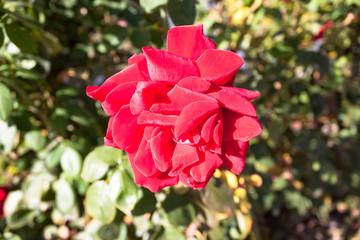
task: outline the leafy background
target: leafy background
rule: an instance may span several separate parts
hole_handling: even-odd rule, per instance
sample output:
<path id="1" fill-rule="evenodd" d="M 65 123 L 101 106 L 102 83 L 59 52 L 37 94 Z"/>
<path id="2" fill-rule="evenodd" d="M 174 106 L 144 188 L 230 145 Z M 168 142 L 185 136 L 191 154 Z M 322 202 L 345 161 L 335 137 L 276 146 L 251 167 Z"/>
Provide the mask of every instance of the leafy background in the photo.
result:
<path id="1" fill-rule="evenodd" d="M 77 0 L 0 0 L 0 183 L 3 189 L 9 192 L 3 208 L 5 217 L 0 221 L 1 239 L 258 239 L 355 239 L 360 237 L 360 141 L 359 137 L 360 121 L 360 2 L 356 0 L 303 0 L 299 1 L 237 0 Z M 167 188 L 155 194 L 134 184 L 125 153 L 102 146 L 108 120 L 99 104 L 85 96 L 85 86 L 100 84 L 109 76 L 124 68 L 129 57 L 148 45 L 164 49 L 167 31 L 172 25 L 203 23 L 205 34 L 216 42 L 219 49 L 233 50 L 244 58 L 246 63 L 237 74 L 236 86 L 258 91 L 263 95 L 254 102 L 264 130 L 262 134 L 251 142 L 245 170 L 240 176 L 218 171 L 205 190 L 192 190 L 180 185 Z M 330 24 L 321 37 L 316 37 L 329 20 Z"/>

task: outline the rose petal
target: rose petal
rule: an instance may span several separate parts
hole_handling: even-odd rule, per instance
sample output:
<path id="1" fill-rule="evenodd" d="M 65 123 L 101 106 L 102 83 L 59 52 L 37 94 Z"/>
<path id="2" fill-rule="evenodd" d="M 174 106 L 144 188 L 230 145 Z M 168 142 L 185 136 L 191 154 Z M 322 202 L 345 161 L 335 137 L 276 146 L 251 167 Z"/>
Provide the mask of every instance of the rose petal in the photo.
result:
<path id="1" fill-rule="evenodd" d="M 191 60 L 162 50 L 154 49 L 150 47 L 146 47 L 142 49 L 147 59 L 148 66 L 150 77 L 153 81 L 166 82 L 171 84 L 175 84 L 179 82 L 183 78 L 190 76 L 198 76 L 199 72 L 197 67 L 195 63 Z"/>
<path id="2" fill-rule="evenodd" d="M 146 109 L 149 109 L 151 105 L 158 101 L 163 96 L 170 91 L 171 87 L 168 85 L 164 83 L 156 82 L 138 82 L 136 90 L 132 97 L 130 101 L 130 106 L 131 112 L 135 115 Z"/>
<path id="3" fill-rule="evenodd" d="M 102 104 L 102 106 L 106 114 L 112 117 L 116 115 L 116 114 L 120 109 L 123 105 L 129 104 L 130 100 L 136 89 L 137 83 L 138 82 L 128 82 L 130 83 L 125 83 L 121 84 L 116 87 L 107 95 L 105 100 Z"/>
<path id="4" fill-rule="evenodd" d="M 117 148 L 117 147 L 113 140 L 112 133 L 114 119 L 112 116 L 109 120 L 108 125 L 106 136 L 105 138 L 104 136 L 104 142 L 105 146 L 113 147 Z"/>
<path id="5" fill-rule="evenodd" d="M 206 92 L 211 87 L 211 83 L 198 77 L 187 77 L 183 79 L 179 81 L 179 82 L 177 85 L 190 90 L 193 91 L 201 93 Z"/>
<path id="6" fill-rule="evenodd" d="M 193 146 L 197 144 L 198 143 L 192 132 L 193 131 L 189 132 L 188 132 L 182 135 L 179 139 L 173 138 L 173 139 L 176 143 L 183 144 L 191 145 Z"/>
<path id="7" fill-rule="evenodd" d="M 175 85 L 173 89 L 167 93 L 170 103 L 163 103 L 153 104 L 150 109 L 150 111 L 155 112 L 157 112 L 167 114 L 180 114 L 183 108 L 190 104 L 194 102 L 200 101 L 213 102 L 217 102 L 214 98 L 210 97 L 205 94 L 198 93 L 182 87 Z"/>
<path id="8" fill-rule="evenodd" d="M 199 161 L 199 157 L 197 152 L 196 147 L 190 145 L 177 143 L 175 147 L 172 159 L 172 168 L 170 172 L 169 171 L 169 176 L 175 176 L 179 175 L 182 170 L 188 166 L 193 164 Z"/>
<path id="9" fill-rule="evenodd" d="M 203 35 L 203 25 L 191 25 L 189 26 L 180 26 L 172 28 L 168 31 L 167 40 L 167 50 L 172 53 L 188 58 L 194 61 L 207 49 L 215 49 L 217 45 L 208 38 Z"/>
<path id="10" fill-rule="evenodd" d="M 134 154 L 129 153 L 131 154 L 128 154 L 129 158 L 130 165 L 134 174 L 135 181 L 137 184 L 146 188 L 153 192 L 156 192 L 165 187 L 173 185 L 177 185 L 179 177 L 177 176 L 173 177 L 169 177 L 168 172 L 159 172 L 159 174 L 149 177 L 144 176 L 136 167 L 134 161 Z"/>
<path id="11" fill-rule="evenodd" d="M 198 127 L 197 127 L 193 129 L 192 129 L 191 133 L 193 137 L 193 141 L 197 144 L 200 142 L 201 138 L 200 133 Z"/>
<path id="12" fill-rule="evenodd" d="M 163 127 L 153 126 L 146 126 L 144 129 L 144 136 L 148 142 L 149 141 L 150 141 L 154 131 L 156 131 L 158 134 L 162 128 Z"/>
<path id="13" fill-rule="evenodd" d="M 223 134 L 223 118 L 222 111 L 219 111 L 219 113 L 217 117 L 217 121 L 215 126 L 214 128 L 214 132 L 213 139 L 216 146 L 220 147 L 221 145 Z"/>
<path id="14" fill-rule="evenodd" d="M 249 142 L 235 141 L 224 141 L 222 147 L 222 151 L 223 153 L 222 157 L 223 161 L 223 165 L 232 172 L 236 174 L 240 174 L 242 171 L 245 165 L 246 152 L 247 152 L 249 146 Z"/>
<path id="15" fill-rule="evenodd" d="M 138 146 L 141 142 L 144 128 L 143 126 L 137 124 L 137 117 L 131 113 L 129 105 L 125 105 L 119 111 L 114 118 L 112 126 L 113 126 L 112 133 L 113 139 L 117 146 L 121 149 L 128 151 L 132 150 Z"/>
<path id="16" fill-rule="evenodd" d="M 193 102 L 186 106 L 182 111 L 175 123 L 174 134 L 175 138 L 178 139 L 184 134 L 188 132 L 196 127 L 203 121 L 212 114 L 216 112 L 219 108 L 219 106 L 217 103 L 205 101 L 200 101 L 196 102 Z"/>
<path id="17" fill-rule="evenodd" d="M 214 114 L 207 119 L 201 127 L 201 125 L 199 126 L 201 129 L 201 137 L 206 143 L 209 142 L 209 141 L 213 134 L 213 130 L 215 126 L 215 124 L 217 120 L 217 114 Z"/>
<path id="18" fill-rule="evenodd" d="M 247 116 L 243 116 L 239 114 L 227 110 L 223 110 L 224 131 L 223 138 L 225 140 L 233 140 L 248 141 L 253 138 L 257 136 L 261 133 L 262 129 L 262 128 L 257 118 Z"/>
<path id="19" fill-rule="evenodd" d="M 147 61 L 145 55 L 143 53 L 139 54 L 140 55 L 135 54 L 131 57 L 128 60 L 128 62 L 129 66 L 133 64 L 137 64 L 138 67 L 140 71 L 143 75 L 145 79 L 150 79 L 150 77 L 147 65 Z"/>
<path id="20" fill-rule="evenodd" d="M 134 163 L 136 167 L 144 176 L 149 177 L 150 177 L 158 173 L 158 170 L 154 162 L 150 148 L 150 146 L 147 140 L 146 140 L 144 136 L 143 138 L 138 149 L 136 154 L 134 158 Z"/>
<path id="21" fill-rule="evenodd" d="M 131 65 L 120 72 L 115 74 L 107 79 L 101 86 L 89 86 L 86 91 L 86 93 L 88 96 L 101 102 L 103 102 L 108 94 L 116 87 L 120 84 L 131 82 L 145 81 L 145 80 L 142 74 L 141 74 L 137 65 Z"/>
<path id="22" fill-rule="evenodd" d="M 227 91 L 231 91 L 235 93 L 239 94 L 246 98 L 250 100 L 254 99 L 260 96 L 260 93 L 251 90 L 240 88 L 229 87 L 223 86 L 211 86 L 208 91 L 208 93 L 217 92 L 223 90 Z"/>
<path id="23" fill-rule="evenodd" d="M 171 158 L 172 158 L 175 146 L 175 142 L 172 139 L 172 133 L 170 128 L 165 128 L 153 137 L 151 138 L 150 142 L 150 146 L 155 164 L 160 171 L 164 172 L 170 168 L 171 164 Z"/>
<path id="24" fill-rule="evenodd" d="M 206 185 L 211 178 L 211 176 L 203 182 L 197 182 L 191 175 L 188 169 L 185 169 L 179 176 L 179 180 L 185 185 L 194 189 L 200 188 L 198 189 L 204 189 Z"/>
<path id="25" fill-rule="evenodd" d="M 191 176 L 198 182 L 204 182 L 211 177 L 214 173 L 216 168 L 220 167 L 222 165 L 223 161 L 221 157 L 218 154 L 209 152 L 210 151 L 207 151 L 201 155 L 205 155 L 203 157 L 202 162 L 199 163 L 193 166 L 189 167 Z"/>
<path id="26" fill-rule="evenodd" d="M 200 77 L 216 85 L 223 85 L 227 83 L 239 69 L 243 65 L 244 61 L 241 57 L 236 54 L 229 51 L 220 50 L 214 49 L 209 49 L 204 52 L 196 61 L 196 63 L 199 68 L 200 73 Z"/>
<path id="27" fill-rule="evenodd" d="M 233 77 L 229 78 L 231 79 L 223 86 L 231 87 L 234 87 L 235 78 L 236 74 L 234 74 Z"/>
<path id="28" fill-rule="evenodd" d="M 244 115 L 257 117 L 255 116 L 257 116 L 255 108 L 251 102 L 246 98 L 239 94 L 233 91 L 225 90 L 219 90 L 221 91 L 208 93 L 208 95 L 213 97 L 219 101 L 221 106 L 225 108 Z"/>
<path id="29" fill-rule="evenodd" d="M 178 118 L 178 116 L 174 115 L 165 115 L 157 113 L 149 112 L 151 111 L 143 110 L 138 117 L 138 121 L 137 119 L 138 124 L 147 125 L 151 125 L 170 126 L 175 126 L 175 123 Z"/>

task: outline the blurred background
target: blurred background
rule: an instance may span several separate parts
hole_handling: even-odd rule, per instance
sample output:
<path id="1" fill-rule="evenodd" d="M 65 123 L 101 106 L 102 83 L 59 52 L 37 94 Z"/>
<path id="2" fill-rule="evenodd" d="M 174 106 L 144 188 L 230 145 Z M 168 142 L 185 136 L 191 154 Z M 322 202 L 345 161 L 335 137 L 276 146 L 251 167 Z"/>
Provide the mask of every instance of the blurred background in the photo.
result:
<path id="1" fill-rule="evenodd" d="M 202 240 L 233 239 L 360 239 L 360 44 L 360 0 L 350 0 L 130 0 L 0 0 L 0 239 L 14 240 L 23 239 L 198 239 Z M 134 184 L 125 153 L 102 146 L 108 120 L 99 103 L 85 96 L 86 85 L 99 85 L 108 77 L 126 67 L 128 58 L 145 46 L 165 49 L 166 34 L 170 26 L 194 24 L 204 24 L 204 33 L 214 41 L 219 49 L 232 50 L 245 59 L 245 64 L 237 74 L 236 86 L 258 91 L 263 95 L 254 101 L 264 131 L 260 136 L 251 141 L 245 169 L 239 177 L 227 171 L 217 171 L 205 189 L 196 191 L 182 186 L 169 187 L 155 194 Z"/>

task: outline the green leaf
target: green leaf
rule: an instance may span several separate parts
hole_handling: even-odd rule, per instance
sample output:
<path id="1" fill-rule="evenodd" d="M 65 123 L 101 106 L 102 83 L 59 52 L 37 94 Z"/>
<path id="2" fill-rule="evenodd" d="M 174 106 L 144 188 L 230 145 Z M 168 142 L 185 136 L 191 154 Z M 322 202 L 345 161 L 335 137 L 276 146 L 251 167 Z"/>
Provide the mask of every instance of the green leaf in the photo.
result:
<path id="1" fill-rule="evenodd" d="M 86 157 L 84 161 L 84 164 L 82 169 L 81 176 L 84 180 L 88 182 L 92 182 L 99 179 L 103 177 L 107 171 L 109 167 L 109 165 L 101 160 L 101 155 L 97 154 L 96 155 L 96 151 L 91 151 Z"/>
<path id="2" fill-rule="evenodd" d="M 171 239 L 184 240 L 186 239 L 184 235 L 179 229 L 174 226 L 170 225 L 166 226 L 165 227 L 164 239 Z"/>
<path id="3" fill-rule="evenodd" d="M 1 48 L 4 42 L 4 34 L 2 29 L 0 26 L 0 46 Z"/>
<path id="4" fill-rule="evenodd" d="M 118 235 L 119 235 L 120 229 L 121 224 L 117 223 L 118 222 L 114 222 L 109 224 L 104 225 L 99 229 L 97 233 L 100 238 L 103 239 L 117 239 Z M 122 224 L 124 224 L 123 222 Z"/>
<path id="5" fill-rule="evenodd" d="M 0 83 L 0 120 L 7 121 L 11 113 L 13 106 L 13 101 L 10 90 L 4 85 L 5 84 Z"/>
<path id="6" fill-rule="evenodd" d="M 116 169 L 113 173 L 110 178 L 109 184 L 110 192 L 110 197 L 113 202 L 118 209 L 127 214 L 129 214 L 134 208 L 138 200 L 142 197 L 142 193 L 138 186 L 134 182 L 132 178 L 130 177 L 128 172 L 124 169 Z"/>
<path id="7" fill-rule="evenodd" d="M 110 199 L 109 194 L 109 186 L 103 181 L 97 181 L 92 184 L 88 189 L 86 193 L 85 200 L 86 208 L 89 215 L 103 222 L 108 223 L 112 222 L 114 219 L 116 214 L 116 210 L 114 205 Z"/>
<path id="8" fill-rule="evenodd" d="M 7 222 L 8 226 L 12 229 L 16 229 L 21 228 L 33 222 L 33 220 L 35 216 L 35 212 L 31 210 L 27 209 L 23 209 L 18 211 L 17 211 L 13 214 L 7 218 Z"/>
<path id="9" fill-rule="evenodd" d="M 24 182 L 23 181 L 22 187 L 24 194 L 24 199 L 26 204 L 28 208 L 35 209 L 33 208 L 38 208 L 41 202 L 43 195 L 50 190 L 51 182 L 54 181 L 54 176 L 48 173 L 40 173 L 39 172 L 32 174 L 28 175 Z M 36 165 L 40 166 L 43 162 L 39 160 L 35 162 L 37 163 L 33 163 L 33 168 L 36 168 Z"/>
<path id="10" fill-rule="evenodd" d="M 312 204 L 311 200 L 304 196 L 300 193 L 296 191 L 288 190 L 286 191 L 284 191 L 285 202 L 288 208 L 298 209 L 297 210 L 300 216 L 305 215 L 312 206 Z"/>
<path id="11" fill-rule="evenodd" d="M 17 191 L 10 191 L 6 197 L 3 207 L 4 214 L 5 216 L 9 216 L 11 215 L 18 210 L 19 210 L 22 204 L 24 199 L 24 195 L 23 191 L 19 190 L 15 190 Z"/>
<path id="12" fill-rule="evenodd" d="M 2 145 L 4 150 L 2 151 L 5 153 L 6 153 L 10 152 L 13 146 L 15 138 L 17 131 L 17 129 L 15 125 L 8 125 L 7 123 L 0 120 L 0 145 Z"/>
<path id="13" fill-rule="evenodd" d="M 113 166 L 117 164 L 121 159 L 123 155 L 123 151 L 122 150 L 106 146 L 98 146 L 100 147 L 96 147 L 91 153 L 95 154 L 94 158 L 95 157 L 98 158 L 100 160 L 110 166 Z"/>
<path id="14" fill-rule="evenodd" d="M 288 186 L 288 184 L 287 180 L 281 177 L 279 177 L 273 182 L 272 187 L 272 189 L 275 191 L 280 191 L 284 189 Z"/>
<path id="15" fill-rule="evenodd" d="M 64 171 L 71 176 L 74 176 L 72 177 L 79 175 L 81 170 L 82 160 L 81 155 L 74 149 L 70 147 L 66 147 L 64 152 L 61 157 L 60 163 L 63 170 Z"/>
<path id="16" fill-rule="evenodd" d="M 158 48 L 161 48 L 163 45 L 164 44 L 163 33 L 160 31 L 152 29 L 150 32 L 151 34 L 151 41 L 156 44 Z"/>
<path id="17" fill-rule="evenodd" d="M 205 193 L 207 201 L 209 204 L 209 208 L 210 208 L 218 212 L 228 212 L 232 211 L 235 207 L 232 193 L 225 183 L 222 182 L 218 179 L 216 179 L 212 178 L 207 185 L 205 189 Z"/>
<path id="18" fill-rule="evenodd" d="M 33 70 L 30 70 L 22 68 L 18 68 L 18 70 L 16 72 L 16 76 L 25 79 L 35 81 L 42 81 L 44 80 L 41 74 L 38 73 Z"/>
<path id="19" fill-rule="evenodd" d="M 65 150 L 65 148 L 63 144 L 59 144 L 57 147 L 52 150 L 46 158 L 45 161 L 45 163 L 49 168 L 53 168 L 57 166 L 60 162 L 62 156 Z"/>
<path id="20" fill-rule="evenodd" d="M 27 146 L 32 150 L 36 152 L 40 151 L 41 150 L 45 147 L 46 143 L 46 137 L 42 135 L 41 131 L 39 130 L 33 130 L 31 131 L 26 133 L 24 137 L 26 146 Z"/>
<path id="21" fill-rule="evenodd" d="M 158 7 L 162 5 L 165 5 L 167 2 L 167 0 L 140 0 L 140 5 L 146 12 L 150 12 Z"/>
<path id="22" fill-rule="evenodd" d="M 174 226 L 169 224 L 170 225 L 165 226 L 163 230 L 161 231 L 160 235 L 156 236 L 155 240 L 164 240 L 173 239 L 182 240 L 186 240 L 186 238 L 183 232 Z"/>
<path id="23" fill-rule="evenodd" d="M 71 185 L 67 182 L 63 180 L 59 180 L 54 183 L 54 188 L 56 195 L 55 194 L 55 199 L 56 207 L 63 213 L 69 213 L 73 207 L 75 205 L 76 201 L 75 193 Z"/>
<path id="24" fill-rule="evenodd" d="M 26 205 L 30 208 L 32 209 L 38 207 L 41 201 L 41 199 L 43 191 L 42 187 L 43 183 L 43 179 L 42 179 L 41 175 L 35 176 L 37 175 L 29 175 L 26 179 L 23 184 L 23 189 L 25 200 Z"/>
<path id="25" fill-rule="evenodd" d="M 142 189 L 143 194 L 142 198 L 138 201 L 133 210 L 132 213 L 135 216 L 143 215 L 143 214 L 152 212 L 155 209 L 156 205 L 156 199 L 154 194 L 147 189 Z"/>
<path id="26" fill-rule="evenodd" d="M 103 38 L 106 41 L 112 46 L 117 47 L 120 45 L 121 41 L 127 37 L 128 33 L 127 28 L 124 28 L 117 25 L 111 25 L 107 27 L 106 27 L 104 31 Z"/>
<path id="27" fill-rule="evenodd" d="M 18 235 L 11 232 L 7 232 L 4 234 L 5 240 L 22 240 L 22 238 Z"/>
<path id="28" fill-rule="evenodd" d="M 195 217 L 195 209 L 193 205 L 189 202 L 182 196 L 174 194 L 170 194 L 166 199 L 163 204 L 163 206 L 172 224 L 179 226 L 177 225 L 187 226 L 192 222 Z"/>
<path id="29" fill-rule="evenodd" d="M 137 29 L 130 35 L 130 39 L 133 44 L 136 48 L 141 48 L 146 46 L 149 45 L 149 41 L 151 40 L 151 35 L 149 31 Z"/>
<path id="30" fill-rule="evenodd" d="M 6 32 L 10 40 L 20 49 L 24 52 L 31 53 L 36 53 L 37 51 L 37 46 L 36 42 L 34 38 L 29 32 L 27 29 L 15 23 L 10 23 L 12 24 L 6 24 L 5 27 Z"/>
<path id="31" fill-rule="evenodd" d="M 73 179 L 73 183 L 77 193 L 82 196 L 84 196 L 89 185 L 89 183 L 84 180 L 80 177 L 75 177 L 77 178 Z"/>
<path id="32" fill-rule="evenodd" d="M 190 25 L 194 23 L 196 14 L 196 9 L 195 4 L 196 6 L 196 0 L 169 0 L 168 3 L 168 10 L 171 18 L 173 22 L 176 26 L 183 25 Z"/>

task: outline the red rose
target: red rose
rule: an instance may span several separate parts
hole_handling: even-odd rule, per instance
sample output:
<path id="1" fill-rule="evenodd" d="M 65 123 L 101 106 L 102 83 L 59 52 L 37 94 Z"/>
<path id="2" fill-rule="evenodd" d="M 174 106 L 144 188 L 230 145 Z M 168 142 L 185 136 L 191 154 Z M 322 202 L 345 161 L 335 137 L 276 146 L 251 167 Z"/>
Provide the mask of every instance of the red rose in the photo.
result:
<path id="1" fill-rule="evenodd" d="M 204 188 L 216 169 L 224 166 L 238 175 L 243 169 L 249 140 L 261 133 L 262 129 L 257 119 L 256 111 L 250 100 L 259 96 L 258 92 L 232 87 L 235 75 L 244 62 L 242 58 L 230 51 L 216 50 L 216 45 L 208 38 L 203 35 L 202 25 L 176 27 L 169 30 L 167 41 L 167 51 L 145 47 L 142 54 L 133 56 L 129 60 L 129 67 L 107 79 L 102 86 L 92 86 L 87 88 L 87 95 L 101 102 L 104 110 L 110 117 L 104 144 L 127 151 L 132 169 L 134 173 L 136 183 L 155 192 L 164 187 L 177 184 L 179 180 L 184 184 L 193 188 Z"/>
<path id="2" fill-rule="evenodd" d="M 4 203 L 9 191 L 6 187 L 0 187 L 0 220 L 3 216 L 4 210 L 3 212 Z"/>

